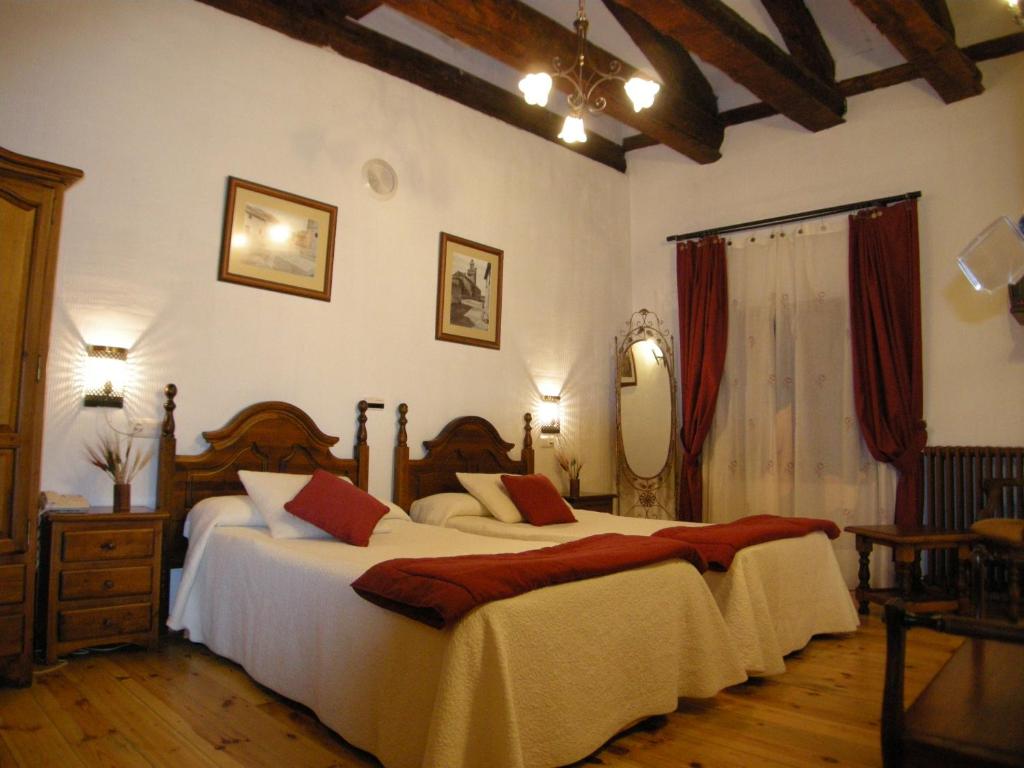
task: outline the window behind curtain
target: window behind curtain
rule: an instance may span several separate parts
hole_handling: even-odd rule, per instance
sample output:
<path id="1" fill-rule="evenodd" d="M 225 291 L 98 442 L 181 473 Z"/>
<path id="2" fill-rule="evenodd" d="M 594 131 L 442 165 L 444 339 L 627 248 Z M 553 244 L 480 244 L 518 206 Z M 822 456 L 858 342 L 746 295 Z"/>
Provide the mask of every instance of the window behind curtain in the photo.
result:
<path id="1" fill-rule="evenodd" d="M 838 217 L 780 229 L 741 233 L 727 245 L 729 293 L 729 337 L 725 368 L 714 421 L 705 449 L 705 516 L 711 522 L 726 522 L 752 513 L 830 518 L 840 526 L 881 523 L 895 496 L 895 472 L 873 460 L 861 438 L 854 407 L 849 328 L 847 218 Z M 852 536 L 842 536 L 835 545 L 848 584 L 856 584 L 857 560 Z"/>

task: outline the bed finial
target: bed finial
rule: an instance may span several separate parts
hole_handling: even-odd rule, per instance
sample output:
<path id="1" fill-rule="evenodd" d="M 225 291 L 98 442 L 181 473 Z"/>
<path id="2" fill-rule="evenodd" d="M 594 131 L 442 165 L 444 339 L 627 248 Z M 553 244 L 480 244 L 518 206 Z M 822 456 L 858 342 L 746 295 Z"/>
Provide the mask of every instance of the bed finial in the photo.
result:
<path id="1" fill-rule="evenodd" d="M 162 435 L 173 438 L 175 430 L 175 422 L 173 412 L 176 407 L 174 399 L 178 391 L 177 386 L 173 383 L 169 383 L 164 387 L 164 392 L 167 398 L 164 404 L 165 415 L 162 427 Z"/>
<path id="2" fill-rule="evenodd" d="M 534 473 L 534 454 L 532 436 L 532 414 L 528 412 L 524 414 L 524 434 L 523 447 L 521 453 L 521 460 L 525 463 L 527 475 Z"/>
<path id="3" fill-rule="evenodd" d="M 367 430 L 366 426 L 367 420 L 367 415 L 368 403 L 365 399 L 358 402 L 357 407 L 359 414 L 357 418 L 358 423 L 357 440 L 357 446 L 367 444 Z"/>
<path id="4" fill-rule="evenodd" d="M 398 423 L 399 425 L 399 429 L 397 439 L 397 447 L 407 447 L 407 435 L 406 426 L 408 422 L 407 418 L 408 408 L 407 403 L 400 403 L 398 407 L 399 417 Z"/>

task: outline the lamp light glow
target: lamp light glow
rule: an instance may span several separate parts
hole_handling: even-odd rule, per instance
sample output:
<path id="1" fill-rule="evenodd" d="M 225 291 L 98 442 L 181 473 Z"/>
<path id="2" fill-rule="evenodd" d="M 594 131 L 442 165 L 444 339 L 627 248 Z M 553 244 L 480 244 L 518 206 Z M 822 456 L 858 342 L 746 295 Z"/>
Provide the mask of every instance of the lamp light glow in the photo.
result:
<path id="1" fill-rule="evenodd" d="M 543 395 L 540 410 L 541 433 L 547 435 L 560 434 L 560 429 L 561 412 L 560 403 L 560 396 L 556 395 Z"/>
<path id="2" fill-rule="evenodd" d="M 635 112 L 640 112 L 643 108 L 648 108 L 652 106 L 656 95 L 660 89 L 660 85 L 656 82 L 642 78 L 634 77 L 625 83 L 625 90 L 633 105 Z"/>
<path id="3" fill-rule="evenodd" d="M 587 141 L 587 135 L 584 126 L 583 120 L 577 116 L 571 115 L 566 117 L 561 131 L 557 137 L 568 144 L 577 143 L 582 143 Z"/>
<path id="4" fill-rule="evenodd" d="M 547 103 L 552 85 L 552 79 L 550 75 L 544 72 L 528 74 L 520 80 L 518 85 L 519 89 L 523 94 L 527 104 L 544 107 Z"/>
<path id="5" fill-rule="evenodd" d="M 119 347 L 88 345 L 84 381 L 84 405 L 88 407 L 103 407 L 122 408 L 127 374 L 127 349 Z"/>

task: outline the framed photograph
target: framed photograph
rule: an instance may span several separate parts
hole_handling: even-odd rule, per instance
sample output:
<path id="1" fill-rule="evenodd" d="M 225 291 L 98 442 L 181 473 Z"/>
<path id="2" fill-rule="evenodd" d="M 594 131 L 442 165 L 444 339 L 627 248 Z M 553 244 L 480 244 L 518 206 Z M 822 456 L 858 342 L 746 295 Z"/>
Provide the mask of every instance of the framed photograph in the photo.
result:
<path id="1" fill-rule="evenodd" d="M 633 345 L 625 350 L 620 359 L 620 387 L 636 386 L 637 383 L 633 353 Z"/>
<path id="2" fill-rule="evenodd" d="M 244 180 L 229 177 L 219 274 L 219 280 L 326 301 L 330 301 L 337 207 Z"/>
<path id="3" fill-rule="evenodd" d="M 437 296 L 436 339 L 496 349 L 500 347 L 502 271 L 503 251 L 442 232 L 440 242 L 439 274 Z"/>

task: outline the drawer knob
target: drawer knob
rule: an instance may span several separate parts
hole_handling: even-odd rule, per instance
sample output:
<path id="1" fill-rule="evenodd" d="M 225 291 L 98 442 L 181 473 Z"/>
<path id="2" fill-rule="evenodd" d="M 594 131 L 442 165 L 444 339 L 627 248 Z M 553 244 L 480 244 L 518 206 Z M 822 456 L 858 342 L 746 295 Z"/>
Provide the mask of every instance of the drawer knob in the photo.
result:
<path id="1" fill-rule="evenodd" d="M 116 542 L 112 541 L 105 541 L 100 545 L 100 549 L 106 551 L 114 551 L 117 546 Z"/>
<path id="2" fill-rule="evenodd" d="M 103 582 L 103 589 L 108 590 L 112 589 L 114 585 L 114 583 L 112 580 L 108 579 Z"/>
<path id="3" fill-rule="evenodd" d="M 102 624 L 104 627 L 110 627 L 114 625 L 114 620 L 109 617 L 107 617 L 103 619 Z"/>

